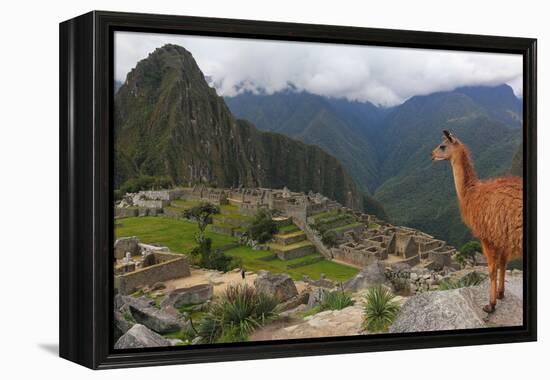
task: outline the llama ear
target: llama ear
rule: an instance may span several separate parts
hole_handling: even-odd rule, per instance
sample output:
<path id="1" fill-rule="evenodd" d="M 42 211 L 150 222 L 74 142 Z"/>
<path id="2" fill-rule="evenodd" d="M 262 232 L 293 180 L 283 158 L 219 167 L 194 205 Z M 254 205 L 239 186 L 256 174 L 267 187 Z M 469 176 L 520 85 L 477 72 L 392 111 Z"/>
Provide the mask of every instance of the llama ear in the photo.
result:
<path id="1" fill-rule="evenodd" d="M 455 142 L 455 138 L 454 137 L 449 130 L 443 130 L 443 133 L 445 137 L 450 143 L 454 143 Z"/>

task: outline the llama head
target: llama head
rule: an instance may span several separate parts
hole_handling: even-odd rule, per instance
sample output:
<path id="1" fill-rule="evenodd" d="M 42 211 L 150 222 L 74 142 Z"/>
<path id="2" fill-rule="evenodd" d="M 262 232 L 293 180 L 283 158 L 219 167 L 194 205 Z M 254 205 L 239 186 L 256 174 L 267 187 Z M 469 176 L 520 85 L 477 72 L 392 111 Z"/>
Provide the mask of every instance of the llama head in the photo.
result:
<path id="1" fill-rule="evenodd" d="M 436 147 L 432 152 L 431 157 L 432 155 L 432 160 L 436 161 L 443 160 L 451 160 L 454 154 L 459 150 L 462 145 L 458 139 L 448 130 L 443 130 L 444 137 L 443 142 Z"/>

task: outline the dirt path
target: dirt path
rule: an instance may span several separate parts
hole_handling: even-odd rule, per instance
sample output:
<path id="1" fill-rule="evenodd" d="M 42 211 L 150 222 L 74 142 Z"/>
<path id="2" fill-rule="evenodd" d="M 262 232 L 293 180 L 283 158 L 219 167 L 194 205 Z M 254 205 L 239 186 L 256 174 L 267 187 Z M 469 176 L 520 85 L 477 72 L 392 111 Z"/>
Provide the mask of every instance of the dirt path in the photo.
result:
<path id="1" fill-rule="evenodd" d="M 166 292 L 181 288 L 185 288 L 201 284 L 205 284 L 209 283 L 213 285 L 214 289 L 214 295 L 219 295 L 224 292 L 228 285 L 233 284 L 246 284 L 252 286 L 257 275 L 253 273 L 248 273 L 243 281 L 240 272 L 233 272 L 233 271 L 225 273 L 203 269 L 195 268 L 191 268 L 191 277 L 184 277 L 167 281 L 165 282 L 166 288 Z"/>
<path id="2" fill-rule="evenodd" d="M 245 272 L 247 273 L 244 280 L 243 280 L 239 271 L 232 271 L 224 273 L 215 271 L 198 268 L 191 268 L 191 276 L 170 280 L 165 282 L 166 288 L 166 293 L 176 289 L 185 288 L 201 284 L 209 283 L 213 285 L 214 296 L 218 296 L 224 293 L 226 289 L 229 285 L 244 284 L 254 286 L 254 281 L 257 277 L 257 274 L 252 272 Z M 308 285 L 302 281 L 295 281 L 296 287 L 299 293 Z"/>

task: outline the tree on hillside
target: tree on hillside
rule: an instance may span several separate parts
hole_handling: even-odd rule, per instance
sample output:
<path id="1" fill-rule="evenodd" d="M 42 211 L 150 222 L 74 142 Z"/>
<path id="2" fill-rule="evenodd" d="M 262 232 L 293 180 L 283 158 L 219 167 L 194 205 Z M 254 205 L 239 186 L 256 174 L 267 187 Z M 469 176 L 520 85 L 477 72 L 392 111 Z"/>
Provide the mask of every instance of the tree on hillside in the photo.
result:
<path id="1" fill-rule="evenodd" d="M 199 245 L 205 241 L 205 230 L 208 224 L 211 224 L 212 220 L 212 215 L 221 213 L 219 207 L 213 204 L 204 202 L 197 205 L 184 211 L 184 216 L 189 219 L 197 222 L 199 230 L 195 237 L 196 240 Z"/>
<path id="2" fill-rule="evenodd" d="M 272 214 L 267 210 L 262 209 L 258 211 L 252 223 L 248 229 L 248 234 L 250 238 L 259 242 L 260 243 L 264 243 L 272 238 L 273 234 L 277 233 L 278 229 L 276 224 L 272 218 Z"/>
<path id="3" fill-rule="evenodd" d="M 232 259 L 224 254 L 220 249 L 212 251 L 212 239 L 205 236 L 206 227 L 212 222 L 212 215 L 219 214 L 221 209 L 217 206 L 210 203 L 200 203 L 200 204 L 185 211 L 184 216 L 189 219 L 197 222 L 199 231 L 195 234 L 195 239 L 198 245 L 190 252 L 196 264 L 204 268 L 213 269 L 224 271 L 231 269 L 232 265 Z"/>

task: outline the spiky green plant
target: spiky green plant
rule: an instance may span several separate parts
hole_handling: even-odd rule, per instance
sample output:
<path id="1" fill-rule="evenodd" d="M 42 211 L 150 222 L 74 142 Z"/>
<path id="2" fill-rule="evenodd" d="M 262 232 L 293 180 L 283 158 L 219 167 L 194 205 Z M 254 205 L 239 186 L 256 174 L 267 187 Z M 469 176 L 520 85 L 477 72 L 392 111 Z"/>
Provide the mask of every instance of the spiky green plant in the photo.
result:
<path id="1" fill-rule="evenodd" d="M 328 310 L 340 310 L 346 307 L 351 306 L 355 303 L 348 294 L 342 291 L 337 290 L 326 294 L 326 295 L 321 305 L 321 311 Z"/>
<path id="2" fill-rule="evenodd" d="M 366 295 L 366 305 L 364 310 L 365 320 L 364 324 L 366 329 L 372 332 L 379 332 L 387 330 L 389 326 L 393 323 L 399 311 L 400 307 L 398 303 L 394 301 L 394 296 L 391 291 L 384 287 L 380 286 L 376 286 L 369 289 Z"/>
<path id="3" fill-rule="evenodd" d="M 277 317 L 276 307 L 278 302 L 274 297 L 262 292 L 258 292 L 255 288 L 245 285 L 232 285 L 227 288 L 225 292 L 218 301 L 212 303 L 209 310 L 203 318 L 197 330 L 197 334 L 207 343 L 245 341 L 248 337 L 256 328 Z"/>

